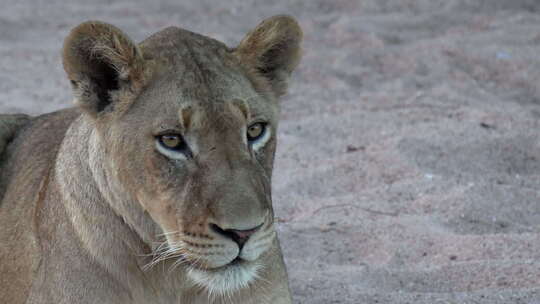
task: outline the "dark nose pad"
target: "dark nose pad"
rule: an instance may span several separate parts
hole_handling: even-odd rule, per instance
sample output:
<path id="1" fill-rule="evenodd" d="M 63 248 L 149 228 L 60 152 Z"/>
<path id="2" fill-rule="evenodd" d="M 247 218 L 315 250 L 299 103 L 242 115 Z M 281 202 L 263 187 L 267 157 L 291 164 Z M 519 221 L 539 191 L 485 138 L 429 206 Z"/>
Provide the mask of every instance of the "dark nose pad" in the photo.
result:
<path id="1" fill-rule="evenodd" d="M 237 243 L 241 251 L 246 242 L 248 241 L 251 236 L 261 228 L 262 224 L 254 228 L 246 230 L 228 229 L 223 229 L 218 226 L 214 224 L 209 225 L 213 231 L 230 239 L 231 239 Z"/>

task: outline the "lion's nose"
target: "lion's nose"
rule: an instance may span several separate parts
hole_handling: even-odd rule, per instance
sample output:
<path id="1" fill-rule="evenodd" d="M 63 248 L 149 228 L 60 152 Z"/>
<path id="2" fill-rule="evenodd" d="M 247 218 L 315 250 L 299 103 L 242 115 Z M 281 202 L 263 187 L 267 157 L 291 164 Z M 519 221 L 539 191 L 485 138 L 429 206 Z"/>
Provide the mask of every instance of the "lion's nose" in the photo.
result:
<path id="1" fill-rule="evenodd" d="M 210 226 L 213 231 L 232 240 L 236 242 L 241 250 L 246 242 L 248 241 L 251 236 L 261 228 L 262 224 L 254 228 L 245 230 L 229 229 L 223 229 L 215 224 L 211 224 Z"/>

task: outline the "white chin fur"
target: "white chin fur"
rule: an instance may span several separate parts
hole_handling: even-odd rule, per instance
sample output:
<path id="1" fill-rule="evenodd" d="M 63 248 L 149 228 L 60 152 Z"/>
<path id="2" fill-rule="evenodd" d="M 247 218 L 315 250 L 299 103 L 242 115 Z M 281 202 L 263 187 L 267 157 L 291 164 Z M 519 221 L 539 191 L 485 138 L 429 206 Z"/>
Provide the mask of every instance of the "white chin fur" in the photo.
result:
<path id="1" fill-rule="evenodd" d="M 229 295 L 240 289 L 245 288 L 253 281 L 259 278 L 259 272 L 262 268 L 261 264 L 254 262 L 249 262 L 243 261 L 241 263 L 227 266 L 216 270 L 208 270 L 208 271 L 195 268 L 190 268 L 187 275 L 193 280 L 196 285 L 205 288 L 209 294 L 209 296 L 216 296 Z"/>

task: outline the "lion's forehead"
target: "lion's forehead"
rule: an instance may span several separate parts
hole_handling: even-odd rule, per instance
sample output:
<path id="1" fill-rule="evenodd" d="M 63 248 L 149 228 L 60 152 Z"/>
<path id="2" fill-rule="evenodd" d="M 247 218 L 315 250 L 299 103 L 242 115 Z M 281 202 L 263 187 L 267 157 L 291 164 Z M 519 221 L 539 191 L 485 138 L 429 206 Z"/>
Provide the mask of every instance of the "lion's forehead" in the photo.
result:
<path id="1" fill-rule="evenodd" d="M 134 108 L 140 108 L 139 113 L 143 114 L 147 118 L 174 120 L 180 117 L 183 109 L 189 109 L 189 112 L 194 113 L 208 121 L 221 122 L 237 121 L 239 117 L 231 108 L 235 108 L 234 104 L 242 103 L 247 107 L 251 119 L 261 119 L 269 122 L 273 122 L 277 119 L 278 109 L 277 104 L 267 102 L 265 98 L 256 93 L 252 88 L 239 82 L 232 83 L 228 86 L 222 84 L 202 83 L 185 87 L 179 87 L 177 79 L 163 79 L 158 82 L 153 84 L 142 93 Z"/>
<path id="2" fill-rule="evenodd" d="M 147 123 L 149 119 L 153 120 L 153 128 L 157 125 L 171 125 L 180 120 L 182 109 L 189 107 L 204 123 L 199 125 L 204 127 L 204 133 L 221 133 L 229 131 L 240 134 L 238 130 L 241 126 L 238 120 L 238 116 L 232 115 L 227 104 L 236 101 L 241 101 L 247 106 L 251 119 L 258 119 L 273 123 L 277 120 L 278 108 L 277 103 L 269 102 L 264 95 L 259 94 L 253 86 L 251 81 L 241 67 L 238 61 L 224 44 L 216 40 L 175 27 L 171 27 L 155 34 L 140 44 L 146 59 L 154 62 L 154 74 L 144 90 L 139 97 L 135 107 L 139 109 L 139 120 L 143 119 Z M 246 124 L 245 120 L 241 123 Z"/>
<path id="3" fill-rule="evenodd" d="M 227 46 L 216 40 L 175 27 L 171 27 L 155 34 L 141 43 L 141 47 L 145 57 L 155 62 L 154 72 L 163 78 L 174 83 L 178 88 L 186 94 L 212 89 L 210 92 L 203 92 L 208 95 L 217 90 L 228 91 L 234 89 L 247 80 L 238 68 L 238 63 Z"/>
<path id="4" fill-rule="evenodd" d="M 257 99 L 263 98 L 255 90 L 250 80 L 229 48 L 219 41 L 175 27 L 171 27 L 155 34 L 141 43 L 141 47 L 146 58 L 154 63 L 152 69 L 153 77 L 147 87 L 145 95 L 167 103 L 171 106 L 176 106 L 187 103 L 217 103 L 230 101 L 234 99 L 239 99 L 257 105 Z"/>

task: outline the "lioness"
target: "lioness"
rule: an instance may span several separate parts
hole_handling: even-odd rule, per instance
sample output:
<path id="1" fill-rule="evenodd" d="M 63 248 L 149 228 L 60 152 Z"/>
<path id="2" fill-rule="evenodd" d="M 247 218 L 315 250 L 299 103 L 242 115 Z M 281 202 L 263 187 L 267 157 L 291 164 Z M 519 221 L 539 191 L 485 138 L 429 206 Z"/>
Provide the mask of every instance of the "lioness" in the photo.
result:
<path id="1" fill-rule="evenodd" d="M 265 20 L 246 36 L 236 48 L 229 48 L 221 42 L 172 26 L 137 44 L 113 25 L 91 21 L 75 27 L 66 39 L 63 50 L 63 65 L 74 91 L 77 107 L 33 118 L 8 146 L 1 170 L 1 180 L 6 190 L 0 202 L 0 298 L 2 303 L 183 303 L 291 303 L 286 271 L 274 228 L 270 189 L 279 107 L 277 99 L 285 93 L 287 79 L 300 60 L 301 29 L 293 17 L 277 16 Z"/>

